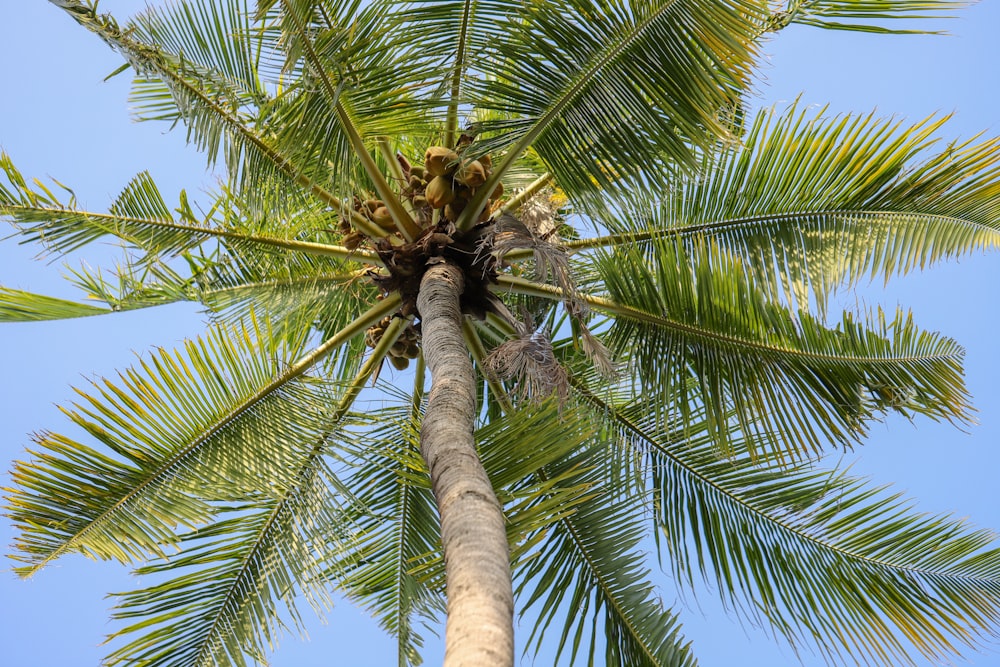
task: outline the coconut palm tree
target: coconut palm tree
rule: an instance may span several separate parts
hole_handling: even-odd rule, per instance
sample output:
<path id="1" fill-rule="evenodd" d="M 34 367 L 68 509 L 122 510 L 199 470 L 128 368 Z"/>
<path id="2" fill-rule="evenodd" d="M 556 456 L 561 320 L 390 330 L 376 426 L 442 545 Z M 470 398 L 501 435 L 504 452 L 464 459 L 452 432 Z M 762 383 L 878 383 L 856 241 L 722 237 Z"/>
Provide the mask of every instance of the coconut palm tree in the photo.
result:
<path id="1" fill-rule="evenodd" d="M 744 106 L 763 40 L 788 24 L 889 32 L 894 18 L 930 18 L 956 2 L 801 0 L 780 8 L 761 0 L 678 0 L 634 3 L 290 0 L 176 2 L 121 24 L 82 0 L 52 0 L 122 55 L 136 77 L 132 102 L 139 118 L 178 123 L 223 176 L 217 191 L 200 207 L 182 192 L 170 204 L 147 173 L 136 175 L 107 212 L 85 211 L 64 186 L 28 180 L 4 154 L 0 209 L 20 238 L 58 256 L 112 236 L 127 247 L 123 264 L 110 271 L 81 270 L 71 277 L 88 299 L 77 302 L 2 287 L 0 317 L 9 321 L 83 317 L 189 300 L 205 306 L 211 328 L 178 351 L 155 350 L 114 379 L 94 381 L 65 412 L 80 435 L 39 434 L 29 459 L 16 465 L 6 511 L 20 532 L 14 554 L 25 577 L 68 552 L 135 565 L 144 587 L 118 596 L 109 664 L 195 665 L 259 663 L 304 600 L 321 610 L 336 591 L 368 609 L 398 641 L 400 665 L 420 662 L 420 622 L 446 616 L 446 665 L 511 665 L 514 606 L 536 618 L 526 651 L 549 642 L 563 658 L 616 665 L 692 665 L 676 612 L 663 606 L 642 550 L 655 547 L 682 588 L 703 575 L 736 611 L 833 660 L 885 664 L 961 653 L 996 637 L 1000 610 L 1000 555 L 990 536 L 949 517 L 916 514 L 899 498 L 816 464 L 823 452 L 861 443 L 872 420 L 891 412 L 963 423 L 970 411 L 956 342 L 918 328 L 906 310 L 833 313 L 832 295 L 873 276 L 888 278 L 1000 241 L 1000 140 L 941 143 L 943 117 L 908 125 L 870 115 L 830 117 L 794 108 L 749 115 Z"/>

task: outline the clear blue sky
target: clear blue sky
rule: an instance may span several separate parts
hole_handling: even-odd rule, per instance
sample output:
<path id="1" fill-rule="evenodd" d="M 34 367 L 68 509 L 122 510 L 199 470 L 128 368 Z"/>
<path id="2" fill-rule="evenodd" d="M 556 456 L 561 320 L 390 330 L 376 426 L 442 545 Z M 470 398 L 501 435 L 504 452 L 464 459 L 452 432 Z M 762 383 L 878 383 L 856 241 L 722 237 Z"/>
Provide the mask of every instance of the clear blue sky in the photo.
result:
<path id="1" fill-rule="evenodd" d="M 130 123 L 127 109 L 128 76 L 102 82 L 121 60 L 46 1 L 10 3 L 0 24 L 0 58 L 5 92 L 0 108 L 0 143 L 27 176 L 54 177 L 73 188 L 84 206 L 102 211 L 135 173 L 148 168 L 169 200 L 183 187 L 194 193 L 211 182 L 202 157 L 184 146 L 183 130 L 169 133 L 164 125 Z M 878 284 L 858 294 L 866 303 L 911 306 L 921 326 L 953 336 L 967 347 L 968 382 L 979 411 L 979 424 L 963 433 L 943 424 L 895 421 L 874 427 L 870 442 L 843 460 L 878 484 L 891 482 L 926 511 L 952 511 L 977 525 L 1000 529 L 1000 506 L 996 494 L 1000 430 L 1000 353 L 995 342 L 1000 323 L 1000 256 L 995 254 L 947 264 L 883 288 Z M 872 37 L 812 30 L 789 30 L 767 46 L 770 63 L 759 88 L 761 106 L 801 99 L 807 104 L 828 104 L 836 112 L 873 110 L 914 120 L 936 112 L 956 112 L 946 131 L 960 137 L 1000 133 L 1000 44 L 1000 1 L 987 0 L 942 25 L 953 34 L 946 37 Z M 3 364 L 0 410 L 0 446 L 5 462 L 22 456 L 29 431 L 66 428 L 54 404 L 71 401 L 71 386 L 131 364 L 134 354 L 155 345 L 172 347 L 203 329 L 194 308 L 171 307 L 161 310 L 55 323 L 0 326 L 0 358 Z M 70 556 L 26 582 L 0 572 L 0 665 L 12 667 L 57 667 L 98 664 L 103 652 L 97 645 L 112 628 L 107 619 L 107 592 L 132 587 L 126 569 Z M 774 646 L 766 632 L 744 627 L 720 610 L 713 592 L 686 597 L 685 628 L 703 667 L 767 667 L 798 664 L 789 650 Z M 273 665 L 387 665 L 394 659 L 393 643 L 365 616 L 344 603 L 328 616 L 328 624 L 309 623 L 310 644 L 287 637 Z M 58 279 L 62 264 L 32 261 L 32 252 L 9 240 L 0 244 L 0 285 L 68 296 L 72 293 Z M 94 249 L 69 260 L 111 263 L 116 249 Z M 135 2 L 104 0 L 102 8 L 122 16 L 140 6 Z M 1000 666 L 1000 653 L 971 657 L 981 667 Z M 10 544 L 13 532 L 5 522 L 0 525 L 0 543 Z M 438 649 L 428 650 L 428 664 L 435 664 Z M 819 664 L 805 655 L 805 664 Z"/>

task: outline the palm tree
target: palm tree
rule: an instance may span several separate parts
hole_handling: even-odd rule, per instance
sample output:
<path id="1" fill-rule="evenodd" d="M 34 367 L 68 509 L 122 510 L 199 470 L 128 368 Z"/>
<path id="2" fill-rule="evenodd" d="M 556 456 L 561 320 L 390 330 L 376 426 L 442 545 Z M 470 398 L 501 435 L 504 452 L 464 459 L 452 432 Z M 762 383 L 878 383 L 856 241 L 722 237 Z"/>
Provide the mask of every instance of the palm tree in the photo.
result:
<path id="1" fill-rule="evenodd" d="M 113 380 L 95 381 L 65 413 L 86 438 L 41 433 L 29 460 L 16 465 L 6 511 L 20 531 L 15 556 L 25 577 L 71 551 L 136 565 L 145 587 L 119 596 L 110 664 L 182 665 L 258 663 L 303 598 L 321 609 L 336 590 L 370 610 L 398 640 L 400 665 L 419 663 L 421 619 L 447 616 L 446 665 L 512 664 L 514 600 L 538 617 L 527 647 L 556 639 L 559 654 L 625 665 L 695 664 L 675 612 L 662 606 L 641 550 L 652 538 L 677 582 L 712 579 L 735 610 L 832 659 L 888 664 L 974 649 L 998 634 L 1000 555 L 990 535 L 948 517 L 915 514 L 898 498 L 815 464 L 823 451 L 861 443 L 872 420 L 889 411 L 961 423 L 970 418 L 957 343 L 918 328 L 906 311 L 830 314 L 833 293 L 872 276 L 890 277 L 1000 241 L 1000 140 L 938 144 L 945 118 L 907 125 L 869 115 L 832 118 L 793 108 L 748 116 L 743 105 L 763 40 L 790 23 L 890 32 L 892 18 L 925 18 L 953 9 L 955 2 L 802 0 L 777 11 L 761 0 L 695 0 L 640 3 L 350 2 L 220 0 L 150 9 L 124 26 L 79 0 L 52 0 L 121 54 L 137 76 L 132 101 L 140 118 L 176 122 L 226 177 L 202 209 L 182 194 L 170 205 L 147 173 L 134 177 L 107 213 L 82 210 L 69 192 L 25 178 L 4 154 L 0 209 L 22 240 L 59 255 L 111 236 L 126 244 L 127 259 L 112 272 L 82 270 L 73 277 L 89 304 L 1 288 L 0 317 L 8 321 L 82 317 L 183 301 L 200 302 L 213 320 L 208 332 L 179 351 L 155 351 Z"/>

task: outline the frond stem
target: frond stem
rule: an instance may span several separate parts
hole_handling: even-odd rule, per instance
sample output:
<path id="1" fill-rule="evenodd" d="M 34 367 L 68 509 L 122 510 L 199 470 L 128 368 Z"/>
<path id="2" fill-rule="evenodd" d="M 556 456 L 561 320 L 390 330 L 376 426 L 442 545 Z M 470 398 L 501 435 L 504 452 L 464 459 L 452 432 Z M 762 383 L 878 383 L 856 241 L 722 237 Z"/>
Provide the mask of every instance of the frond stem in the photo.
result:
<path id="1" fill-rule="evenodd" d="M 114 223 L 137 224 L 178 231 L 182 231 L 235 241 L 246 242 L 314 255 L 334 257 L 339 259 L 361 261 L 381 266 L 385 265 L 376 253 L 360 249 L 351 250 L 345 247 L 313 242 L 237 233 L 216 228 L 152 219 L 123 216 L 106 213 L 98 213 L 66 208 L 46 207 L 32 207 L 16 205 L 2 205 L 0 209 L 0 213 L 8 215 L 19 213 L 35 214 L 42 213 L 54 216 L 83 216 L 89 219 Z M 109 232 L 124 240 L 129 240 L 126 236 L 122 236 Z M 369 225 L 374 224 L 355 213 Z M 39 233 L 39 237 L 44 237 L 44 233 Z"/>
<path id="2" fill-rule="evenodd" d="M 179 465 L 229 423 L 250 410 L 267 397 L 293 380 L 301 376 L 327 355 L 384 317 L 393 313 L 402 303 L 398 293 L 393 293 L 347 325 L 336 334 L 291 365 L 280 375 L 217 420 L 214 425 L 206 429 L 178 452 L 160 465 L 112 506 L 101 513 L 74 535 L 70 537 L 40 561 L 25 570 L 25 576 L 36 572 L 48 563 L 67 551 L 104 520 L 114 514 L 170 470 Z M 364 384 L 363 380 L 351 385 L 345 394 L 345 399 L 354 400 Z M 374 352 L 362 369 L 370 374 L 375 356 Z"/>
<path id="3" fill-rule="evenodd" d="M 515 211 L 529 199 L 548 185 L 553 178 L 552 173 L 546 172 L 534 181 L 526 188 L 510 199 L 501 209 L 501 213 L 506 213 L 511 214 Z"/>
<path id="4" fill-rule="evenodd" d="M 896 364 L 908 362 L 926 363 L 930 361 L 949 359 L 952 355 L 905 357 L 848 356 L 798 350 L 725 335 L 677 321 L 630 306 L 624 305 L 607 298 L 577 292 L 574 297 L 605 313 L 662 327 L 700 338 L 713 340 L 718 343 L 770 354 L 780 354 L 822 363 L 843 363 Z M 509 292 L 561 301 L 568 298 L 567 294 L 558 287 L 508 275 L 500 275 L 497 284 L 490 286 L 491 291 L 499 293 Z"/>
<path id="5" fill-rule="evenodd" d="M 464 0 L 456 50 L 456 58 L 452 72 L 450 93 L 447 111 L 444 144 L 449 148 L 454 146 L 457 140 L 458 128 L 458 109 L 461 92 L 461 83 L 466 69 L 466 56 L 469 26 L 474 0 Z"/>
<path id="6" fill-rule="evenodd" d="M 341 91 L 330 79 L 295 9 L 290 6 L 289 0 L 282 0 L 285 11 L 293 21 L 304 51 L 314 73 L 321 82 L 325 95 L 334 108 L 353 149 L 400 232 L 408 242 L 413 242 L 419 235 L 421 230 L 406 211 L 365 145 L 354 121 L 342 99 Z"/>

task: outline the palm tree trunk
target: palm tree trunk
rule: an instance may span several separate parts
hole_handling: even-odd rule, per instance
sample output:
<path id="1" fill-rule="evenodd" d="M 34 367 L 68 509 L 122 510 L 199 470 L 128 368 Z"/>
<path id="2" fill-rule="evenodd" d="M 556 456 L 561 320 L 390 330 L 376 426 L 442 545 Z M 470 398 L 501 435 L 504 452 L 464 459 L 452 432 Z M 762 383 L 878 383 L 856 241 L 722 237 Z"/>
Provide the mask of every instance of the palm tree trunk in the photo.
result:
<path id="1" fill-rule="evenodd" d="M 447 584 L 447 613 L 444 667 L 511 667 L 513 663 L 513 599 L 508 547 L 503 512 L 477 454 L 473 435 L 476 389 L 471 361 L 462 336 L 459 298 L 465 286 L 462 272 L 454 265 L 443 263 L 430 266 L 422 280 L 418 299 L 425 359 L 433 380 L 421 432 L 421 452 L 427 464 L 440 515 Z"/>

